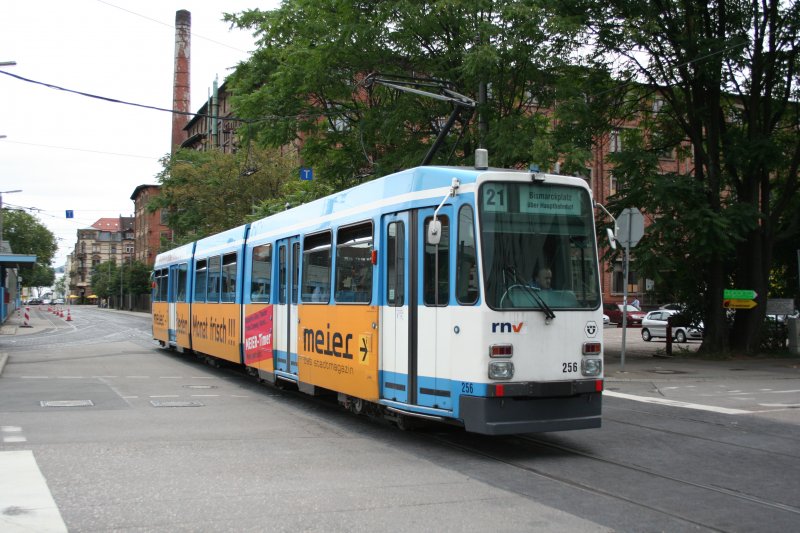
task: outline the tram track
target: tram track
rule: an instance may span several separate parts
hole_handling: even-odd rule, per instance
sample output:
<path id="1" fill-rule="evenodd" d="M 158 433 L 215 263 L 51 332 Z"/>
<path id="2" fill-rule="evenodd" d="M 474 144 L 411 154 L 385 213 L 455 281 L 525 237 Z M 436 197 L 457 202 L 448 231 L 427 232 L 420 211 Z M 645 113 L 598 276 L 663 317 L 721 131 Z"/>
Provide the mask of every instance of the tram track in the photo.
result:
<path id="1" fill-rule="evenodd" d="M 613 409 L 607 407 L 603 417 L 604 423 L 613 422 L 628 426 L 661 433 L 707 441 L 716 444 L 722 444 L 728 446 L 732 446 L 744 449 L 778 455 L 793 459 L 800 458 L 800 453 L 790 454 L 772 450 L 766 451 L 762 448 L 734 443 L 722 440 L 712 439 L 687 432 L 682 432 L 634 422 L 612 417 L 607 413 Z M 624 411 L 662 419 L 706 425 L 712 425 L 719 428 L 744 434 L 752 432 L 740 425 L 714 423 L 694 417 L 679 416 L 634 409 L 624 409 Z M 781 439 L 793 442 L 800 442 L 800 440 L 784 434 L 765 432 L 761 428 L 758 432 L 759 437 L 769 437 Z M 622 411 L 623 409 L 615 408 L 613 410 Z M 800 451 L 800 444 L 796 450 Z"/>
<path id="2" fill-rule="evenodd" d="M 593 476 L 588 481 L 555 472 L 545 466 L 537 466 L 516 458 L 521 456 L 541 459 L 543 453 L 557 452 L 562 457 L 578 457 L 603 466 L 625 471 L 654 480 L 677 484 L 687 488 L 713 494 L 718 497 L 733 499 L 732 508 L 745 504 L 762 509 L 788 513 L 800 518 L 800 508 L 709 483 L 694 481 L 639 465 L 620 461 L 541 438 L 525 435 L 496 439 L 489 450 L 469 443 L 459 436 L 438 434 L 433 437 L 439 443 L 504 465 L 566 486 L 635 506 L 690 525 L 713 531 L 729 531 L 730 529 L 670 508 L 665 505 L 658 505 L 648 502 L 645 497 L 637 497 L 610 490 L 599 483 L 592 483 Z M 588 466 L 581 470 L 587 472 L 595 471 L 596 467 Z M 604 475 L 599 480 L 609 479 L 610 475 Z"/>

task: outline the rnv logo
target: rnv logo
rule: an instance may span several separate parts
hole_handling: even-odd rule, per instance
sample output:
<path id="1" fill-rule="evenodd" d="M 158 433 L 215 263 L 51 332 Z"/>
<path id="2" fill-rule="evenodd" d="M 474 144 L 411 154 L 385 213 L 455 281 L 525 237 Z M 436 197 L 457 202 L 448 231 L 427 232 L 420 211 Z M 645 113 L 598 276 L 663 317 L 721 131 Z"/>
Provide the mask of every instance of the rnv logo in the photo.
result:
<path id="1" fill-rule="evenodd" d="M 524 321 L 517 324 L 513 324 L 509 322 L 498 322 L 496 323 L 492 323 L 492 333 L 521 333 L 524 326 Z"/>

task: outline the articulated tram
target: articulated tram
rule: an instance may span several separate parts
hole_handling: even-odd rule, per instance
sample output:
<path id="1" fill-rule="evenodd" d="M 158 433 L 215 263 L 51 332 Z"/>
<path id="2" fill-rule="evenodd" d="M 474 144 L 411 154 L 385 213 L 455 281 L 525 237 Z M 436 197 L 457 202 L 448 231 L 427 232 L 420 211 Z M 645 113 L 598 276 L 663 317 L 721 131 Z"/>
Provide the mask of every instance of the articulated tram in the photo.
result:
<path id="1" fill-rule="evenodd" d="M 154 265 L 153 336 L 162 346 L 197 353 L 243 365 L 269 383 L 294 384 L 308 394 L 337 393 L 340 402 L 352 410 L 384 415 L 401 423 L 414 416 L 458 424 L 471 432 L 496 435 L 600 427 L 603 362 L 601 294 L 591 191 L 583 179 L 524 171 L 424 166 L 396 173 L 160 254 Z M 536 285 L 533 277 L 542 269 L 548 270 L 548 286 Z"/>

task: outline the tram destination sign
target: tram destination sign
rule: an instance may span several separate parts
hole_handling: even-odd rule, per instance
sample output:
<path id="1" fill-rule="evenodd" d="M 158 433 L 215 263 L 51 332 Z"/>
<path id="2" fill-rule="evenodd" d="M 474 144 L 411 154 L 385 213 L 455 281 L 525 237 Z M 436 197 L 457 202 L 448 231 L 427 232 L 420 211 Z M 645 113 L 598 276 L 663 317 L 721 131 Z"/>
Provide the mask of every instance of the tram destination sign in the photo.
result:
<path id="1" fill-rule="evenodd" d="M 723 298 L 727 300 L 731 299 L 742 300 L 752 300 L 757 297 L 757 293 L 753 290 L 728 289 L 724 289 Z"/>

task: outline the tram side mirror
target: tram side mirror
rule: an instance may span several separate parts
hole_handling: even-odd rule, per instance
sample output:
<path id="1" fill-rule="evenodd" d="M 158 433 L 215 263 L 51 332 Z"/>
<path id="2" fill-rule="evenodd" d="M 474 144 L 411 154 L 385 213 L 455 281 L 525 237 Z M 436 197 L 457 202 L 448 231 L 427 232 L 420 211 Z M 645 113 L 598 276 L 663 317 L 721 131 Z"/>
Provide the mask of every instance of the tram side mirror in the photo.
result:
<path id="1" fill-rule="evenodd" d="M 440 243 L 441 235 L 441 220 L 435 219 L 430 222 L 428 226 L 427 237 L 427 244 L 432 245 L 437 245 Z"/>
<path id="2" fill-rule="evenodd" d="M 616 241 L 614 233 L 612 229 L 610 228 L 606 228 L 607 235 L 609 240 L 609 244 L 612 250 L 616 250 Z"/>

